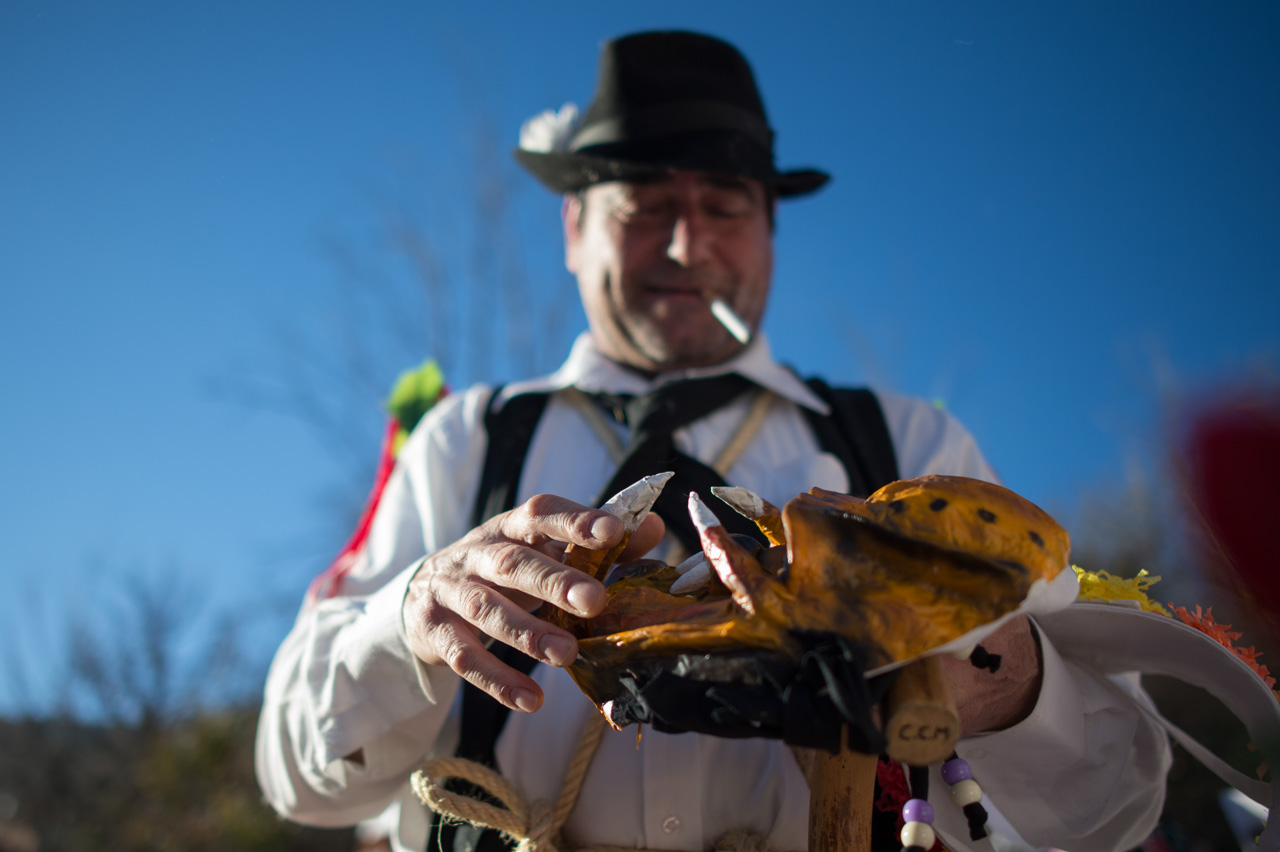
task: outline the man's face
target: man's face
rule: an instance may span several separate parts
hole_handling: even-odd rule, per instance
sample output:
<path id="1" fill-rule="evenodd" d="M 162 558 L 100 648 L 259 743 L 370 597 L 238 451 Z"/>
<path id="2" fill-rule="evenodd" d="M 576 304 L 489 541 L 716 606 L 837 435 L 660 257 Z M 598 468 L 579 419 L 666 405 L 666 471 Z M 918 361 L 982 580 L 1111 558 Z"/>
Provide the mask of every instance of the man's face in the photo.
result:
<path id="1" fill-rule="evenodd" d="M 673 172 L 643 183 L 607 183 L 590 186 L 582 199 L 568 197 L 563 208 L 567 268 L 578 277 L 580 294 L 595 343 L 609 358 L 648 372 L 716 364 L 736 354 L 743 346 L 710 314 L 709 301 L 721 297 L 755 332 L 760 324 L 769 292 L 773 263 L 770 201 L 759 181 L 689 172 Z"/>

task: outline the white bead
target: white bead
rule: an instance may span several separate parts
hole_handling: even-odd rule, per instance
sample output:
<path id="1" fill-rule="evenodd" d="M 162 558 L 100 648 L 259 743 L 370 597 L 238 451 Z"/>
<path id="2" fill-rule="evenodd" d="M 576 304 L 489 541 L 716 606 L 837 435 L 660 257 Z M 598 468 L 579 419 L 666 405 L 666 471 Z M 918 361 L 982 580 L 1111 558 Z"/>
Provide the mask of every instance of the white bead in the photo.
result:
<path id="1" fill-rule="evenodd" d="M 901 843 L 905 847 L 915 846 L 928 850 L 933 846 L 936 838 L 935 832 L 929 824 L 921 822 L 906 822 L 900 834 Z"/>
<path id="2" fill-rule="evenodd" d="M 950 791 L 953 802 L 959 807 L 964 807 L 981 801 L 983 794 L 981 789 L 977 782 L 971 779 L 966 779 L 952 786 Z"/>

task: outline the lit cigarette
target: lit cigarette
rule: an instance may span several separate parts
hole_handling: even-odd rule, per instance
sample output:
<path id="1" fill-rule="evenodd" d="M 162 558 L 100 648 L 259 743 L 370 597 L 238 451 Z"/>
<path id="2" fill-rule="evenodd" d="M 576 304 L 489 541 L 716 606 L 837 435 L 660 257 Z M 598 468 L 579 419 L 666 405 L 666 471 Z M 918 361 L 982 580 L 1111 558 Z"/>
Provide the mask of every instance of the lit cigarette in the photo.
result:
<path id="1" fill-rule="evenodd" d="M 717 320 L 743 345 L 747 345 L 751 339 L 751 332 L 745 323 L 722 299 L 717 297 L 710 302 L 710 310 Z"/>

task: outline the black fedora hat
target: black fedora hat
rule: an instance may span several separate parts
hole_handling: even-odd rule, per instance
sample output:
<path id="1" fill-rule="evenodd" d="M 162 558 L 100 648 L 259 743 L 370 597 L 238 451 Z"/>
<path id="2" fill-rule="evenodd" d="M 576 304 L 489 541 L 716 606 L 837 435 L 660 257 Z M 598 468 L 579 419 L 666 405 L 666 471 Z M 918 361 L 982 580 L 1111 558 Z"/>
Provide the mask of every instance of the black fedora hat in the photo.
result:
<path id="1" fill-rule="evenodd" d="M 572 192 L 599 182 L 633 179 L 665 170 L 679 169 L 752 178 L 769 185 L 780 198 L 808 194 L 828 182 L 829 174 L 811 169 L 779 171 L 774 164 L 773 136 L 750 65 L 737 49 L 724 41 L 695 32 L 642 32 L 607 42 L 602 51 L 596 94 L 580 121 L 573 105 L 537 116 L 522 128 L 520 147 L 515 150 L 516 160 L 555 193 Z"/>

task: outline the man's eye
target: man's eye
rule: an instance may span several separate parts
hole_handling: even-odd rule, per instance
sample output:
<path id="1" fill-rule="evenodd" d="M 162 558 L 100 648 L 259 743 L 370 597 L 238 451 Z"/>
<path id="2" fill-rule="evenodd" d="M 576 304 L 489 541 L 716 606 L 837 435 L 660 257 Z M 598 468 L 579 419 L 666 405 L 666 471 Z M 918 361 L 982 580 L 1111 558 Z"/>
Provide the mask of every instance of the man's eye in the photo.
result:
<path id="1" fill-rule="evenodd" d="M 749 215 L 750 211 L 749 205 L 744 204 L 740 202 L 731 202 L 709 205 L 708 211 L 711 216 L 718 218 L 740 218 Z"/>
<path id="2" fill-rule="evenodd" d="M 734 191 L 723 191 L 710 194 L 704 201 L 704 208 L 709 215 L 718 218 L 739 218 L 751 215 L 756 209 L 752 199 L 740 192 Z"/>
<path id="3" fill-rule="evenodd" d="M 648 221 L 657 220 L 668 214 L 671 206 L 659 203 L 652 204 L 634 204 L 620 210 L 620 217 L 627 221 Z"/>

